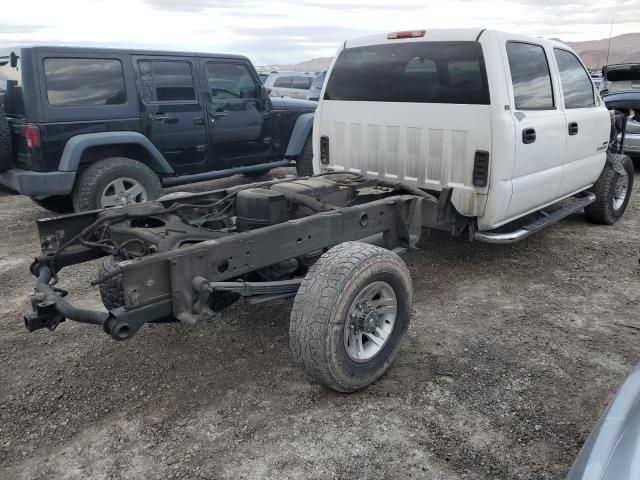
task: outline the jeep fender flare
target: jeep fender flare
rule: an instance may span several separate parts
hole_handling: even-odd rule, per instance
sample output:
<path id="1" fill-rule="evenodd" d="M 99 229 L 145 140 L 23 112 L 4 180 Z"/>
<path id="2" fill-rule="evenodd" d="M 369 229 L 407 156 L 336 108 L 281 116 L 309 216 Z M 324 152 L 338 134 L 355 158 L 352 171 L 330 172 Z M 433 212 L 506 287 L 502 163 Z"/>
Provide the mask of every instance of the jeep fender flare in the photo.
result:
<path id="1" fill-rule="evenodd" d="M 314 112 L 301 114 L 297 119 L 291 134 L 285 154 L 285 157 L 296 157 L 301 153 L 305 143 L 311 132 L 313 127 L 314 117 Z"/>
<path id="2" fill-rule="evenodd" d="M 150 154 L 150 158 L 146 163 L 151 169 L 158 173 L 170 175 L 175 172 L 160 152 L 147 137 L 137 132 L 119 131 L 112 132 L 104 132 L 84 134 L 77 135 L 68 140 L 64 148 L 59 165 L 58 170 L 68 172 L 74 172 L 78 170 L 82 156 L 85 150 L 95 146 L 136 144 L 142 147 Z"/>

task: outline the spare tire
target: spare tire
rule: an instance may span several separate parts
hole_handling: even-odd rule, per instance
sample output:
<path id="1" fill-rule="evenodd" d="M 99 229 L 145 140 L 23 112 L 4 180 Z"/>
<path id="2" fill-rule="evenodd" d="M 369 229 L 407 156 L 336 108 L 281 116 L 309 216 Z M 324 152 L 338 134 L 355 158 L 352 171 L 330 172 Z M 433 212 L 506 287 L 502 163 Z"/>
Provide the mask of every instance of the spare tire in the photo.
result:
<path id="1" fill-rule="evenodd" d="M 0 96 L 0 172 L 8 170 L 12 167 L 13 152 L 10 126 L 7 119 L 4 108 L 4 99 Z"/>

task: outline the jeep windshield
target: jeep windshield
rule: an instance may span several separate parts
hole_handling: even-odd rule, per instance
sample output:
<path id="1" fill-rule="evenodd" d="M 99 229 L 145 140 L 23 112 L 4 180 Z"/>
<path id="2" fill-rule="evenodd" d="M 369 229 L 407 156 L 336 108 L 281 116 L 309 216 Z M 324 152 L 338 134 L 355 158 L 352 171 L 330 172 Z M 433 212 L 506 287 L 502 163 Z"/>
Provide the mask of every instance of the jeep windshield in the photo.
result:
<path id="1" fill-rule="evenodd" d="M 341 52 L 329 76 L 324 98 L 326 100 L 391 102 L 470 104 L 489 104 L 489 94 L 482 48 L 479 43 L 470 41 L 456 41 L 454 42 L 408 42 L 393 44 L 388 43 L 351 48 L 347 48 Z"/>
<path id="2" fill-rule="evenodd" d="M 22 72 L 20 56 L 15 52 L 11 50 L 0 50 L 0 95 L 4 97 L 4 104 L 5 112 L 9 115 L 24 115 L 24 107 L 22 99 L 22 81 L 21 76 Z"/>

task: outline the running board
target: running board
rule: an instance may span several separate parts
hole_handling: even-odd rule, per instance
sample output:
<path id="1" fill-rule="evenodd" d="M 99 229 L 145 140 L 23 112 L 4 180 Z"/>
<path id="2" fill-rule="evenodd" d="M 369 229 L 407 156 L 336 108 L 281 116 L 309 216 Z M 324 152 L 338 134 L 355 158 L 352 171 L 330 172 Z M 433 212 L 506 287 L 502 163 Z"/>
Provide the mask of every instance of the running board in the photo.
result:
<path id="1" fill-rule="evenodd" d="M 582 196 L 569 198 L 566 202 L 567 204 L 561 208 L 550 213 L 545 213 L 542 209 L 539 213 L 543 215 L 541 218 L 514 231 L 510 232 L 494 232 L 490 231 L 482 232 L 475 232 L 474 237 L 475 240 L 489 243 L 504 244 L 514 243 L 527 237 L 589 205 L 595 201 L 596 197 L 591 191 Z"/>

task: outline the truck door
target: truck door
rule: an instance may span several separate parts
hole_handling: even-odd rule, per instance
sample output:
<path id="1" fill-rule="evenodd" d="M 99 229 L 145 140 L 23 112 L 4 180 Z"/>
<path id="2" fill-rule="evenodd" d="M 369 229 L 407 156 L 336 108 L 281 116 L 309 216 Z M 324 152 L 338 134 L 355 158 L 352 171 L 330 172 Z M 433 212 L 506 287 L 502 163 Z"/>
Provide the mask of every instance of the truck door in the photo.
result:
<path id="1" fill-rule="evenodd" d="M 566 49 L 554 48 L 554 52 L 562 87 L 562 98 L 566 120 L 565 133 L 567 140 L 567 144 L 563 170 L 562 184 L 560 194 L 568 195 L 595 182 L 603 168 L 605 162 L 611 123 L 608 110 L 601 103 L 595 93 L 593 84 L 588 73 L 576 55 Z"/>
<path id="2" fill-rule="evenodd" d="M 512 90 L 512 104 L 510 109 L 515 127 L 515 157 L 512 186 L 513 192 L 507 215 L 510 219 L 537 209 L 558 199 L 562 177 L 562 169 L 566 145 L 565 123 L 564 112 L 558 107 L 548 59 L 549 54 L 542 45 L 520 41 L 510 41 L 506 43 L 507 64 L 511 80 Z"/>
<path id="3" fill-rule="evenodd" d="M 196 92 L 193 73 L 196 68 L 195 59 L 187 57 L 137 56 L 133 58 L 136 64 L 142 104 L 141 119 L 143 129 L 179 175 L 195 173 L 207 170 L 207 143 L 203 107 Z"/>
<path id="4" fill-rule="evenodd" d="M 259 98 L 259 88 L 261 82 L 248 63 L 238 60 L 201 58 L 200 62 L 205 84 L 205 92 L 209 138 L 209 158 L 210 168 L 216 170 L 269 162 L 273 154 L 270 118 L 270 102 L 265 102 Z"/>

